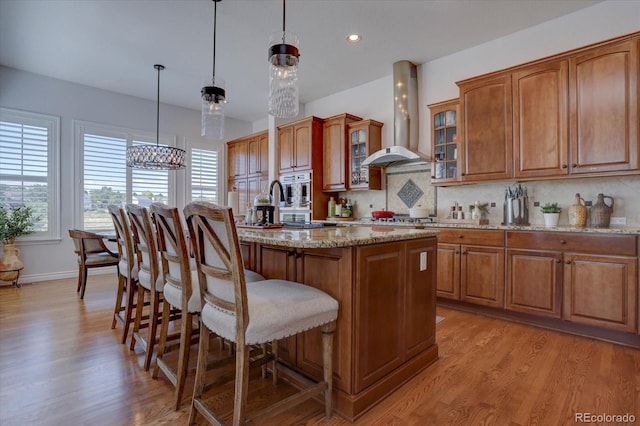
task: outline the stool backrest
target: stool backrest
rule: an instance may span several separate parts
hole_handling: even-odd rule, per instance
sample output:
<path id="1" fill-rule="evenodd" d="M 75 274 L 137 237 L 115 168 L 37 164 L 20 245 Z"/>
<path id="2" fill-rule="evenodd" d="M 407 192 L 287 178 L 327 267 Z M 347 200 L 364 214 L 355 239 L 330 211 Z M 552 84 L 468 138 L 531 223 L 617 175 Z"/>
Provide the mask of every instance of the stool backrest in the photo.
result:
<path id="1" fill-rule="evenodd" d="M 158 248 L 161 258 L 162 270 L 160 274 L 165 284 L 172 285 L 182 290 L 182 305 L 181 309 L 186 309 L 193 291 L 190 268 L 189 255 L 179 210 L 174 207 L 170 207 L 162 203 L 153 203 L 150 208 L 153 220 L 156 225 Z"/>
<path id="2" fill-rule="evenodd" d="M 156 235 L 156 231 L 148 209 L 135 204 L 127 204 L 125 207 L 130 223 L 134 245 L 137 251 L 139 281 L 147 282 L 154 288 L 160 273 Z"/>
<path id="3" fill-rule="evenodd" d="M 116 239 L 121 263 L 126 263 L 126 269 L 120 268 L 120 273 L 132 277 L 133 270 L 137 265 L 137 261 L 135 257 L 135 251 L 131 229 L 125 210 L 117 205 L 109 205 L 108 210 L 113 222 L 116 234 Z"/>
<path id="4" fill-rule="evenodd" d="M 243 263 L 236 229 L 231 208 L 206 202 L 192 202 L 185 207 L 184 212 L 193 246 L 196 261 L 203 300 L 221 309 L 236 315 L 236 332 L 238 336 L 236 343 L 242 343 L 249 321 L 246 286 Z"/>

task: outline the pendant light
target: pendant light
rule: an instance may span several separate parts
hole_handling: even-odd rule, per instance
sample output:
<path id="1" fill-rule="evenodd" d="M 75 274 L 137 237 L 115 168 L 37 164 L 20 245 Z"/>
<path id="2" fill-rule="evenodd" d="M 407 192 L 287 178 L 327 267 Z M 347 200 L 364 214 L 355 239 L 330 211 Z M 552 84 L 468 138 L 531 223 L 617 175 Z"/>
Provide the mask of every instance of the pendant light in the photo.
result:
<path id="1" fill-rule="evenodd" d="M 268 113 L 276 117 L 285 118 L 289 118 L 297 116 L 299 111 L 299 91 L 298 84 L 299 42 L 298 38 L 295 34 L 286 32 L 285 27 L 286 7 L 285 0 L 283 0 L 283 19 L 282 32 L 277 32 L 271 35 L 269 50 L 269 90 Z"/>
<path id="2" fill-rule="evenodd" d="M 175 170 L 185 168 L 185 151 L 181 149 L 168 146 L 159 146 L 159 118 L 160 96 L 160 71 L 166 68 L 162 65 L 157 64 L 153 67 L 158 71 L 157 90 L 156 129 L 156 146 L 147 144 L 131 146 L 126 150 L 126 160 L 127 166 L 134 168 L 151 169 L 162 169 Z"/>
<path id="3" fill-rule="evenodd" d="M 202 109 L 201 136 L 212 140 L 222 141 L 224 137 L 224 123 L 225 119 L 224 112 L 224 104 L 227 102 L 225 98 L 226 94 L 224 87 L 224 79 L 216 78 L 215 71 L 216 37 L 216 26 L 217 4 L 220 0 L 212 0 L 214 4 L 213 59 L 213 65 L 212 78 L 210 82 L 206 82 L 204 87 L 201 88 Z"/>

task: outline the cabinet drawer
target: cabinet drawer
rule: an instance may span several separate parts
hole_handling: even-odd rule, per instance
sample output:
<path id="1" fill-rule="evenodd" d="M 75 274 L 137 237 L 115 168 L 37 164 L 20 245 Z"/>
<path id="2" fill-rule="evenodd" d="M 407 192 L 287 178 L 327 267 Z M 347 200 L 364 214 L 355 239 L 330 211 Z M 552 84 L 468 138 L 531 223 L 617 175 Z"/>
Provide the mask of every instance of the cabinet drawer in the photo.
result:
<path id="1" fill-rule="evenodd" d="M 445 228 L 440 230 L 438 237 L 438 242 L 460 244 L 468 244 L 488 246 L 504 246 L 504 231 L 496 230 L 464 229 L 454 228 Z"/>
<path id="2" fill-rule="evenodd" d="M 586 253 L 629 256 L 637 256 L 637 249 L 636 236 L 632 235 L 588 234 L 553 232 L 542 232 L 508 231 L 506 238 L 508 248 L 523 248 L 547 250 L 569 251 Z"/>

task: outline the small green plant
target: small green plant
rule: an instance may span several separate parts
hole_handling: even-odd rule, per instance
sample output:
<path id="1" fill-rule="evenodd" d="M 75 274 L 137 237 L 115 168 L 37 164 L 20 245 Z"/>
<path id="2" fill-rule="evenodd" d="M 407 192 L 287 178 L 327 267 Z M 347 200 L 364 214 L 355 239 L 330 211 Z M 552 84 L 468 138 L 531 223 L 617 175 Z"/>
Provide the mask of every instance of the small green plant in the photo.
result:
<path id="1" fill-rule="evenodd" d="M 560 213 L 561 209 L 558 205 L 558 203 L 545 203 L 541 208 L 542 213 Z"/>
<path id="2" fill-rule="evenodd" d="M 13 244 L 16 238 L 33 232 L 34 223 L 40 218 L 35 216 L 31 207 L 27 206 L 23 206 L 14 208 L 6 208 L 0 206 L 0 240 L 4 244 Z"/>

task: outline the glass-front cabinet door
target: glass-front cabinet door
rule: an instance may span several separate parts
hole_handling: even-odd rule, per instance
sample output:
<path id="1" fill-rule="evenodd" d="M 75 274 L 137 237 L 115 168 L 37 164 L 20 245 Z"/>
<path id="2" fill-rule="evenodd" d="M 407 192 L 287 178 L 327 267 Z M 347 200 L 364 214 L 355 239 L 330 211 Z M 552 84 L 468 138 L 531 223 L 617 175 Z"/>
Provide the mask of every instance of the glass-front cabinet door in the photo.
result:
<path id="1" fill-rule="evenodd" d="M 363 166 L 362 163 L 369 155 L 381 148 L 381 129 L 384 124 L 373 120 L 363 120 L 348 124 L 349 131 L 348 135 L 349 139 L 349 156 L 350 190 L 363 189 L 381 189 L 381 168 L 374 166 Z"/>
<path id="2" fill-rule="evenodd" d="M 458 150 L 457 125 L 459 106 L 459 100 L 456 99 L 435 104 L 429 105 L 431 111 L 432 123 L 432 154 L 434 162 L 432 166 L 432 179 L 435 183 L 457 181 L 458 179 Z"/>

